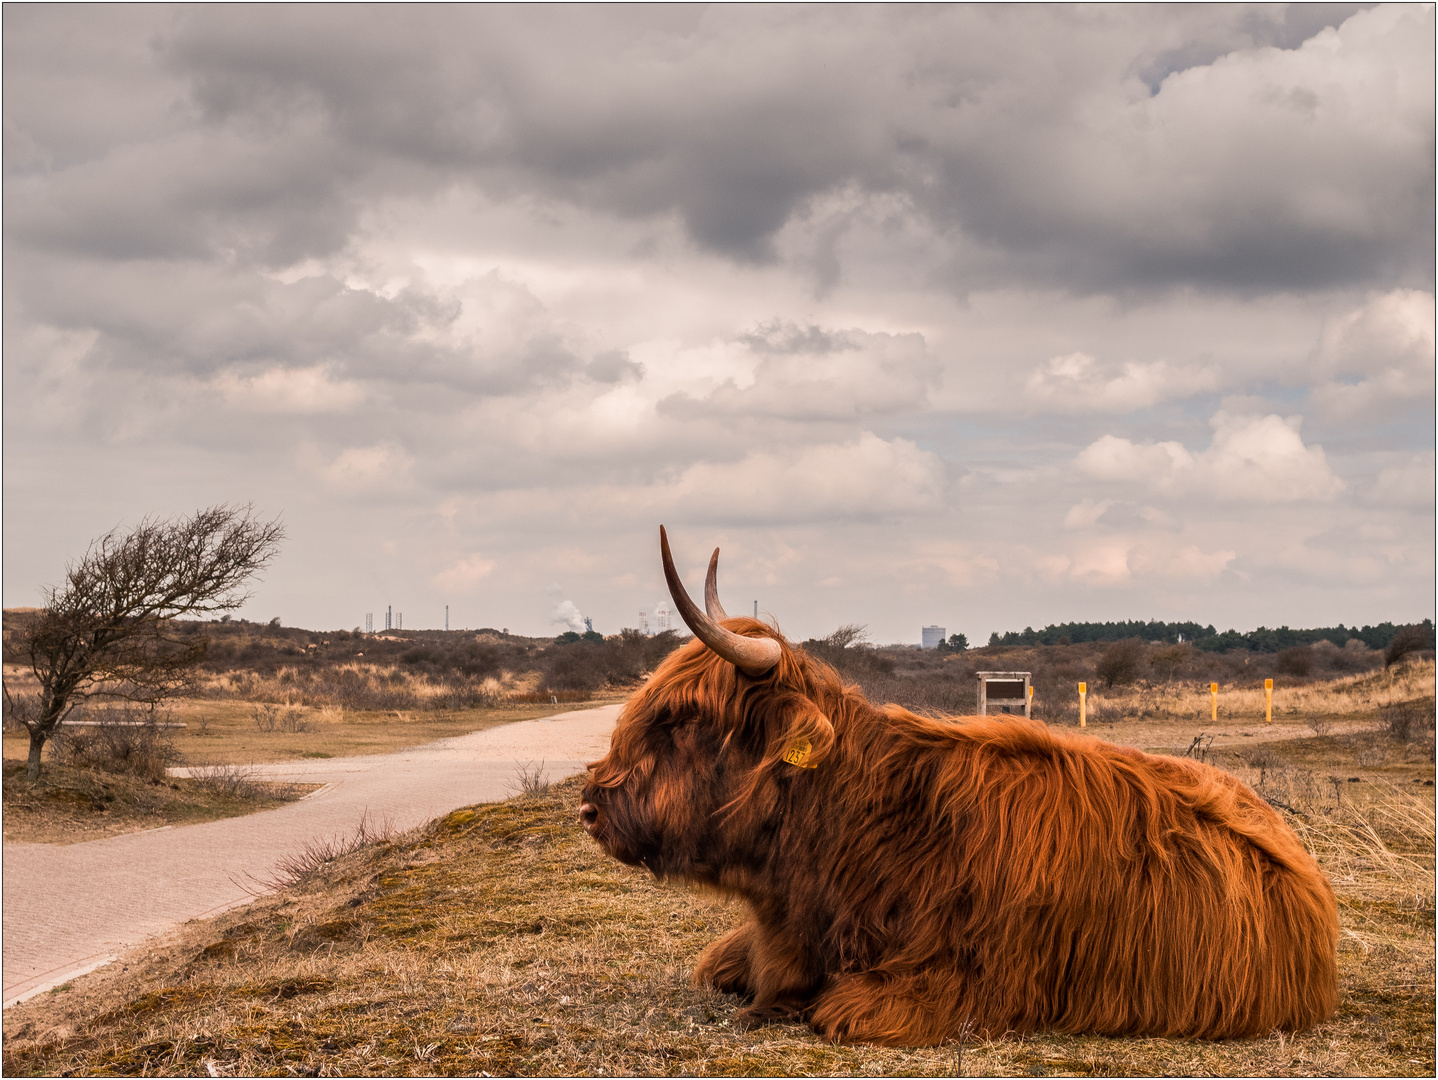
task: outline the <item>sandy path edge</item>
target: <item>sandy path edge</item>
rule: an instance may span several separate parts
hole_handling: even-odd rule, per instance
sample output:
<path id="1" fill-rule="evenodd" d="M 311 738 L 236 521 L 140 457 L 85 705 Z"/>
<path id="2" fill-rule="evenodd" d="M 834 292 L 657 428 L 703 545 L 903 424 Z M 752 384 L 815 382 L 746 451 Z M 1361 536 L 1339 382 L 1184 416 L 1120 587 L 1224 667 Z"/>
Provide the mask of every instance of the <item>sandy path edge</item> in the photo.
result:
<path id="1" fill-rule="evenodd" d="M 3 1005 L 7 1008 L 111 961 L 125 949 L 178 924 L 246 903 L 262 892 L 277 862 L 317 839 L 351 834 L 362 817 L 401 832 L 465 805 L 503 800 L 516 792 L 520 769 L 540 766 L 550 781 L 574 774 L 605 753 L 621 703 L 538 719 L 515 722 L 382 755 L 288 762 L 255 766 L 255 776 L 324 784 L 307 798 L 273 810 L 214 822 L 126 834 L 70 845 L 3 843 Z"/>

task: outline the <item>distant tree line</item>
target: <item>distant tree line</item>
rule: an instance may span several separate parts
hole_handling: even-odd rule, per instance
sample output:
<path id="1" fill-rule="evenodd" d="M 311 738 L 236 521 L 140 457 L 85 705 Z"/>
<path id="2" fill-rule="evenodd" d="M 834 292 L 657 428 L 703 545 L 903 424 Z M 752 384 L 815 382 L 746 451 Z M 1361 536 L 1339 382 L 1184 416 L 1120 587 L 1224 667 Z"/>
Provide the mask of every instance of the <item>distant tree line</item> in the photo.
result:
<path id="1" fill-rule="evenodd" d="M 1232 649 L 1245 649 L 1253 652 L 1274 653 L 1324 640 L 1341 647 L 1351 640 L 1357 639 L 1370 649 L 1386 650 L 1406 625 L 1384 622 L 1374 626 L 1295 629 L 1284 626 L 1272 629 L 1263 626 L 1245 634 L 1230 629 L 1220 633 L 1211 625 L 1204 626 L 1195 622 L 1175 622 L 1127 620 L 1112 622 L 1069 622 L 1046 626 L 1041 631 L 1028 627 L 1021 631 L 991 634 L 988 644 L 993 646 L 1059 645 L 1092 642 L 1115 642 L 1135 638 L 1150 642 L 1185 643 L 1207 652 L 1225 652 Z M 1432 638 L 1434 627 L 1431 618 L 1418 625 Z"/>

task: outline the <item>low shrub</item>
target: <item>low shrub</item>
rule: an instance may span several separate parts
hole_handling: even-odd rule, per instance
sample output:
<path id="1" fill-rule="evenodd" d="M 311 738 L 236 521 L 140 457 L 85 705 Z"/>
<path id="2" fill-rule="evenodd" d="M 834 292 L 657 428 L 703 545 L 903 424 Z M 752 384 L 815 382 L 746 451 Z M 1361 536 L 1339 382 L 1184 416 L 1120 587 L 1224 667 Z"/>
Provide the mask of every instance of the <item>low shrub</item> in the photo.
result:
<path id="1" fill-rule="evenodd" d="M 572 634 L 562 635 L 538 657 L 542 678 L 542 689 L 547 693 L 594 691 L 606 685 L 628 685 L 637 682 L 644 673 L 652 670 L 682 642 L 677 632 L 669 631 L 649 637 L 636 630 L 627 629 L 610 638 Z"/>
<path id="2" fill-rule="evenodd" d="M 1307 646 L 1297 646 L 1279 652 L 1276 657 L 1275 664 L 1277 672 L 1297 677 L 1306 677 L 1313 668 L 1313 650 Z"/>
<path id="3" fill-rule="evenodd" d="M 1434 729 L 1435 723 L 1434 698 L 1393 703 L 1380 707 L 1379 714 L 1381 728 L 1394 739 L 1406 742 L 1426 732 Z"/>
<path id="4" fill-rule="evenodd" d="M 976 710 L 976 684 L 969 672 L 960 665 L 952 665 L 959 670 L 947 670 L 910 676 L 877 674 L 860 680 L 861 687 L 867 697 L 876 704 L 892 703 L 916 712 L 938 715 L 972 715 Z"/>
<path id="5" fill-rule="evenodd" d="M 66 723 L 51 737 L 52 755 L 57 762 L 74 767 L 136 776 L 148 780 L 165 780 L 169 766 L 177 763 L 181 757 L 169 728 L 162 726 L 169 714 L 121 708 L 89 709 L 78 718 L 91 722 L 94 726 Z"/>
<path id="6" fill-rule="evenodd" d="M 1154 649 L 1150 657 L 1150 664 L 1159 675 L 1171 681 L 1176 673 L 1183 667 L 1194 651 L 1191 645 L 1184 644 L 1177 644 Z"/>
<path id="7" fill-rule="evenodd" d="M 865 684 L 895 682 L 898 664 L 893 654 L 873 648 L 867 642 L 866 628 L 856 624 L 845 624 L 824 638 L 805 641 L 802 645 L 808 654 L 833 666 L 842 675 Z M 895 687 L 896 691 L 906 700 L 893 699 L 896 703 L 908 705 L 910 699 L 914 697 L 913 687 Z M 932 664 L 925 664 L 915 669 L 927 676 Z M 947 664 L 938 671 L 946 677 L 951 670 Z"/>
<path id="8" fill-rule="evenodd" d="M 305 718 L 302 710 L 293 706 L 262 703 L 252 708 L 252 717 L 258 729 L 266 733 L 277 731 L 293 734 L 310 732 L 310 722 Z"/>
<path id="9" fill-rule="evenodd" d="M 253 779 L 253 768 L 232 764 L 219 764 L 189 769 L 189 777 L 201 785 L 227 797 L 243 799 L 258 798 L 267 789 Z"/>
<path id="10" fill-rule="evenodd" d="M 1397 632 L 1385 651 L 1384 657 L 1385 667 L 1389 667 L 1411 654 L 1435 649 L 1435 633 L 1433 625 L 1429 620 L 1424 623 L 1406 626 Z"/>
<path id="11" fill-rule="evenodd" d="M 1096 678 L 1108 687 L 1130 684 L 1136 680 L 1145 658 L 1145 650 L 1143 642 L 1136 637 L 1118 642 L 1106 649 L 1100 657 L 1095 668 Z"/>

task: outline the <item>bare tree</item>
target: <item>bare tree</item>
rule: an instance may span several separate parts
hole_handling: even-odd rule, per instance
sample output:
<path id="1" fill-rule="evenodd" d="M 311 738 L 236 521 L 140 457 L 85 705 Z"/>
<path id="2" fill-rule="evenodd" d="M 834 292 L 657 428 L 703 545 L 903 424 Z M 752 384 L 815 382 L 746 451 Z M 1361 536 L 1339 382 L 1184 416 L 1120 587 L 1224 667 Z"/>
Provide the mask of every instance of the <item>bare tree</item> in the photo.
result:
<path id="1" fill-rule="evenodd" d="M 171 622 L 176 617 L 236 609 L 249 599 L 242 586 L 277 554 L 285 533 L 279 521 L 256 521 L 252 506 L 219 505 L 181 519 L 147 519 L 123 535 L 118 528 L 93 542 L 80 562 L 69 565 L 64 588 L 47 588 L 44 608 L 18 626 L 7 645 L 15 659 L 28 663 L 41 684 L 37 701 L 22 704 L 5 689 L 7 711 L 27 728 L 30 738 L 27 779 L 39 779 L 43 746 L 76 705 L 95 696 L 153 705 L 183 689 L 196 662 L 205 655 L 208 639 L 178 636 Z"/>

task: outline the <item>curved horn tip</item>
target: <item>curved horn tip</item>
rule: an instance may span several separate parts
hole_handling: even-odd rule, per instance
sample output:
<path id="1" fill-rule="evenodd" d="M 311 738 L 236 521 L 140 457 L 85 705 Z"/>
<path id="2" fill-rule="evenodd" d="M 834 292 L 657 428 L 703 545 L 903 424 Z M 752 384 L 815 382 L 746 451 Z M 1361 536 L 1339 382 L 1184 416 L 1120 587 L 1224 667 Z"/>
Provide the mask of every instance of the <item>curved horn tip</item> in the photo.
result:
<path id="1" fill-rule="evenodd" d="M 705 581 L 705 605 L 707 614 L 717 621 L 727 620 L 728 616 L 719 600 L 717 585 L 717 567 L 720 550 L 717 546 L 711 557 Z"/>
<path id="2" fill-rule="evenodd" d="M 752 677 L 761 676 L 773 668 L 779 661 L 782 651 L 779 641 L 761 636 L 757 638 L 736 634 L 724 628 L 708 613 L 699 609 L 689 597 L 674 565 L 665 530 L 661 524 L 661 554 L 666 581 L 681 617 L 698 639 L 714 652 Z M 715 564 L 711 559 L 711 572 Z"/>

